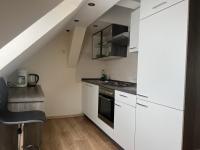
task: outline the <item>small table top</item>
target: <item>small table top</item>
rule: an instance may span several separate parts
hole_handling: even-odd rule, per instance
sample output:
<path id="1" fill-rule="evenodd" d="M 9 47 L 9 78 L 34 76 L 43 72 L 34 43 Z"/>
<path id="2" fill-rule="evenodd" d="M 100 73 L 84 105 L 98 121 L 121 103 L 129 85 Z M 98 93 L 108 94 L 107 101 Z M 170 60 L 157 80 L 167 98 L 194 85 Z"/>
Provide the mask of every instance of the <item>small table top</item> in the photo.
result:
<path id="1" fill-rule="evenodd" d="M 40 85 L 36 85 L 35 87 L 26 87 L 22 88 L 16 87 L 10 87 L 8 90 L 9 99 L 8 102 L 11 103 L 19 103 L 36 102 L 44 102 L 44 94 L 42 89 Z"/>

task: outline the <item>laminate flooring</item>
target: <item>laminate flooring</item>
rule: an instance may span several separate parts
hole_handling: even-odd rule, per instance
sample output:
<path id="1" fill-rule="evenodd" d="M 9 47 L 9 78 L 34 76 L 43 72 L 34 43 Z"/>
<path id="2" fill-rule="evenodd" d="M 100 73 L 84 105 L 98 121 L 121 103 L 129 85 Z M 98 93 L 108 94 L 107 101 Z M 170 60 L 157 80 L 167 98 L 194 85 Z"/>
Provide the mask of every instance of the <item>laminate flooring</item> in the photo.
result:
<path id="1" fill-rule="evenodd" d="M 110 139 L 96 126 L 87 118 L 83 116 L 79 117 L 75 117 L 60 119 L 56 119 L 48 120 L 45 124 L 43 130 L 42 141 L 41 150 L 119 150 L 120 148 Z"/>

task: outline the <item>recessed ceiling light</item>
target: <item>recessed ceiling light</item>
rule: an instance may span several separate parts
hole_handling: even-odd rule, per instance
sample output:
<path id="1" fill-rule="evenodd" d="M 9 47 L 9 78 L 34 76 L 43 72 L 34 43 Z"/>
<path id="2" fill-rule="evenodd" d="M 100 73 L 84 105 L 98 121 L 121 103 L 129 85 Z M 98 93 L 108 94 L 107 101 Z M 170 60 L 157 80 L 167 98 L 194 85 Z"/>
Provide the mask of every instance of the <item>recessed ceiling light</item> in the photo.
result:
<path id="1" fill-rule="evenodd" d="M 87 4 L 92 7 L 95 6 L 95 3 L 90 2 L 90 3 Z"/>
<path id="2" fill-rule="evenodd" d="M 74 22 L 79 22 L 81 20 L 75 19 Z"/>
<path id="3" fill-rule="evenodd" d="M 98 25 L 93 25 L 93 27 L 98 27 Z"/>

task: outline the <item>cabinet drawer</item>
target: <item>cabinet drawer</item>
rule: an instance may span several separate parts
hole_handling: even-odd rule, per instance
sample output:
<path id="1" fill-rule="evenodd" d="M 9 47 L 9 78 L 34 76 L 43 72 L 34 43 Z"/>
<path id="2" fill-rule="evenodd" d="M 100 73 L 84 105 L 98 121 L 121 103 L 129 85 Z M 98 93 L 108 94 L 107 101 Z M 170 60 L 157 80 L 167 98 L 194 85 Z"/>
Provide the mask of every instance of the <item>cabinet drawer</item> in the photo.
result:
<path id="1" fill-rule="evenodd" d="M 36 110 L 45 111 L 45 109 L 44 102 L 34 102 L 30 103 L 26 102 L 28 103 L 8 103 L 8 107 L 9 111 L 16 112 L 27 111 L 31 111 Z"/>
<path id="2" fill-rule="evenodd" d="M 131 94 L 119 91 L 115 91 L 115 100 L 129 105 L 135 107 L 136 105 L 136 95 Z"/>
<path id="3" fill-rule="evenodd" d="M 183 0 L 141 0 L 140 18 L 141 19 L 142 19 L 153 14 L 158 12 L 173 5 L 182 1 L 185 1 Z"/>
<path id="4" fill-rule="evenodd" d="M 138 50 L 139 34 L 139 27 L 140 13 L 140 9 L 135 10 L 133 13 L 132 11 L 131 18 L 130 35 L 130 39 L 129 48 L 129 52 L 137 52 Z"/>

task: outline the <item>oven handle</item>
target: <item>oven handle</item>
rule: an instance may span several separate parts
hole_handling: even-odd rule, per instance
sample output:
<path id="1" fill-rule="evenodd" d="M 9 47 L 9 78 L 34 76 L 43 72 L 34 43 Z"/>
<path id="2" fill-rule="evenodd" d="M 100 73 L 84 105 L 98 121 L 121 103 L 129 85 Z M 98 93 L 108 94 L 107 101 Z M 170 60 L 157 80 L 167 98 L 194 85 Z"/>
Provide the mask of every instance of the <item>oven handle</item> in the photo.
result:
<path id="1" fill-rule="evenodd" d="M 111 102 L 111 99 L 105 97 L 101 95 L 99 95 L 99 97 L 109 102 Z"/>

